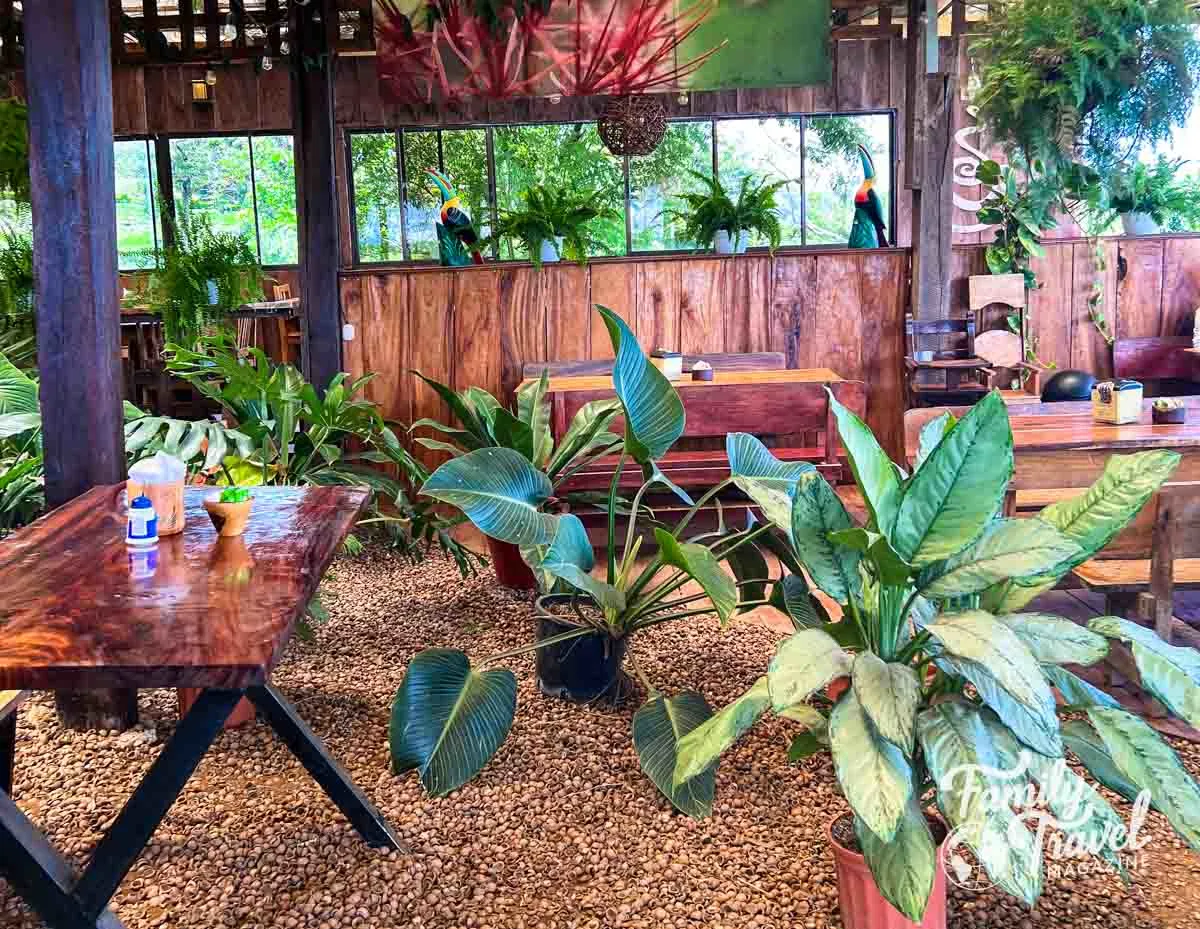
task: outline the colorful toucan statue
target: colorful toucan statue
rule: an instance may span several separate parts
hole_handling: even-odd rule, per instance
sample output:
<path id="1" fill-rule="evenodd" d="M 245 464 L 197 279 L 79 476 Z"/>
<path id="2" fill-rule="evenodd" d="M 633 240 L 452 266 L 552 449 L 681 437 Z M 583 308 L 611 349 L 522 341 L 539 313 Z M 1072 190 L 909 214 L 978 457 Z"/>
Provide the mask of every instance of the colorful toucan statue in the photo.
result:
<path id="1" fill-rule="evenodd" d="M 854 217 L 848 244 L 849 248 L 867 248 L 888 247 L 881 200 L 874 189 L 875 171 L 872 158 L 864 146 L 859 145 L 858 149 L 864 173 L 864 181 L 855 194 L 854 202 L 855 206 Z"/>
<path id="2" fill-rule="evenodd" d="M 442 198 L 442 203 L 436 229 L 439 246 L 440 263 L 444 266 L 465 266 L 473 263 L 482 265 L 483 259 L 477 246 L 478 239 L 470 216 L 462 206 L 460 197 L 452 187 L 448 178 L 436 170 L 426 169 Z"/>

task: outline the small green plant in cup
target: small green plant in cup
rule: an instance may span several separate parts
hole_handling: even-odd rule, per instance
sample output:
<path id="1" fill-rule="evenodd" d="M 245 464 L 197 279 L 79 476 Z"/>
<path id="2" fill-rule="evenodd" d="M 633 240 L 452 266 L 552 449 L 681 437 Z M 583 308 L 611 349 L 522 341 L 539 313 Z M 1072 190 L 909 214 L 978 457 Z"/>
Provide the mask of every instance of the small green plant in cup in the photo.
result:
<path id="1" fill-rule="evenodd" d="M 232 486 L 223 490 L 220 496 L 220 502 L 224 504 L 235 504 L 248 502 L 251 498 L 250 491 L 246 488 L 242 487 Z"/>

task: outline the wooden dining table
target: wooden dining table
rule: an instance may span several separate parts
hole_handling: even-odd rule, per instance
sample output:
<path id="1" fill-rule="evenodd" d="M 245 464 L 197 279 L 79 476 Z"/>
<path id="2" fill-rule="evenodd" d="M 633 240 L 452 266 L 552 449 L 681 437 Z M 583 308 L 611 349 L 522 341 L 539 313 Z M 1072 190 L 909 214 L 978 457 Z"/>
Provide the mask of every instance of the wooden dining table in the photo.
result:
<path id="1" fill-rule="evenodd" d="M 202 505 L 205 489 L 185 491 L 186 527 L 182 534 L 162 538 L 151 551 L 126 547 L 124 489 L 119 485 L 95 488 L 0 543 L 0 690 L 67 690 L 193 687 L 202 690 L 94 851 L 86 868 L 77 876 L 6 792 L 0 791 L 0 872 L 52 929 L 121 928 L 107 904 L 242 697 L 246 697 L 368 844 L 379 847 L 401 848 L 391 828 L 268 679 L 334 555 L 367 501 L 365 490 L 343 487 L 255 489 L 251 521 L 243 537 L 218 538 Z"/>

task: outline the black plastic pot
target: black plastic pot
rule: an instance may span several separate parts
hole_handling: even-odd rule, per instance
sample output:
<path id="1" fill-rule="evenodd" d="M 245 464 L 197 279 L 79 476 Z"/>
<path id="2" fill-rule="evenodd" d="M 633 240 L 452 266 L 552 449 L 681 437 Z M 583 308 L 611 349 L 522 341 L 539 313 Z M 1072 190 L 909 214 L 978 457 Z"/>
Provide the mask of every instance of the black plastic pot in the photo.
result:
<path id="1" fill-rule="evenodd" d="M 622 664 L 626 649 L 626 639 L 617 639 L 598 631 L 536 650 L 535 657 L 538 685 L 543 694 L 582 703 L 604 700 L 617 702 L 624 690 Z M 572 595 L 547 595 L 536 602 L 539 641 L 580 628 L 580 624 L 553 614 L 547 609 L 550 605 L 571 603 Z"/>

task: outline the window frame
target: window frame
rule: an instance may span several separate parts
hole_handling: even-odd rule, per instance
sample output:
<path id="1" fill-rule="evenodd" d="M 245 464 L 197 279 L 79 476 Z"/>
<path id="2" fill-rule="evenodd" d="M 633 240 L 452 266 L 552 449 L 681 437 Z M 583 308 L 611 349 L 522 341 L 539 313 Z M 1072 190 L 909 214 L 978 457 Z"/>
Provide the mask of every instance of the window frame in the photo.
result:
<path id="1" fill-rule="evenodd" d="M 142 142 L 145 148 L 147 156 L 147 178 L 150 182 L 152 198 L 151 207 L 152 238 L 154 250 L 156 254 L 155 263 L 149 267 L 139 268 L 123 268 L 120 264 L 121 257 L 119 247 L 117 254 L 118 274 L 148 273 L 159 269 L 157 254 L 163 246 L 163 218 L 160 208 L 162 198 L 157 175 L 154 145 L 155 135 L 114 135 L 114 154 L 117 143 L 128 142 Z"/>
<path id="2" fill-rule="evenodd" d="M 407 223 L 404 209 L 407 193 L 403 144 L 403 134 L 407 132 L 437 132 L 440 170 L 444 170 L 442 132 L 471 129 L 485 129 L 486 170 L 489 196 L 489 212 L 494 225 L 498 209 L 495 156 L 494 130 L 531 126 L 590 124 L 592 120 L 565 118 L 515 122 L 466 122 L 452 125 L 418 124 L 399 126 L 359 126 L 342 128 L 345 163 L 352 268 L 371 269 L 439 267 L 436 261 L 410 258 Z M 352 156 L 352 136 L 390 134 L 397 153 L 403 259 L 364 263 L 360 254 Z M 885 116 L 888 120 L 888 142 L 891 156 L 888 163 L 889 191 L 888 225 L 894 237 L 898 217 L 897 162 L 897 110 L 893 107 L 838 111 L 788 112 L 766 112 L 670 117 L 668 123 L 709 123 L 712 128 L 712 169 L 715 176 L 719 171 L 719 124 L 728 122 L 767 119 L 800 120 L 801 170 L 800 180 L 802 244 L 780 246 L 787 251 L 829 251 L 830 244 L 807 244 L 808 195 L 804 168 L 807 158 L 807 129 L 810 120 L 842 117 Z M 631 205 L 631 156 L 624 156 L 620 158 L 624 190 L 625 254 L 615 256 L 597 256 L 589 261 L 606 261 L 694 255 L 699 254 L 696 249 L 634 249 Z M 494 244 L 489 256 L 493 264 L 526 264 L 526 259 L 501 259 Z M 752 246 L 746 254 L 768 254 L 766 246 Z"/>
<path id="3" fill-rule="evenodd" d="M 297 213 L 299 213 L 300 194 L 295 169 L 295 132 L 269 130 L 227 131 L 118 135 L 114 136 L 114 145 L 118 142 L 140 141 L 146 143 L 148 155 L 148 172 L 156 198 L 153 209 L 154 237 L 156 250 L 164 246 L 165 217 L 161 209 L 167 208 L 173 216 L 176 207 L 174 184 L 169 193 L 169 197 L 165 196 L 160 186 L 157 165 L 157 147 L 160 142 L 166 146 L 170 162 L 170 142 L 177 140 L 239 138 L 246 138 L 254 228 L 253 240 L 257 257 L 263 270 L 293 270 L 299 267 L 300 232 L 298 218 L 296 231 L 298 260 L 294 263 L 263 263 L 260 219 L 255 168 L 253 139 L 263 137 L 287 137 L 293 141 L 293 180 L 296 187 Z M 156 265 L 150 268 L 117 268 L 120 274 L 134 274 L 158 270 Z M 172 181 L 174 177 L 173 162 L 171 167 Z"/>

